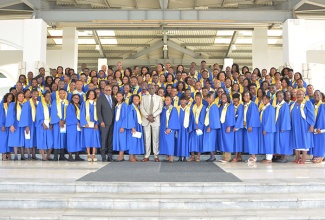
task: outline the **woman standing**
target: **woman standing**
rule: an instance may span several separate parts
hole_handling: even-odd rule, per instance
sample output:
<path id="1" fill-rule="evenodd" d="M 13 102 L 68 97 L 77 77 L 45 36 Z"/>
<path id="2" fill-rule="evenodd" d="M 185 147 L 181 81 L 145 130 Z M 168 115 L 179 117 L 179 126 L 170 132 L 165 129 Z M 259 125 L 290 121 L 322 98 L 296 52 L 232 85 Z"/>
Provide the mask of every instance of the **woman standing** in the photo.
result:
<path id="1" fill-rule="evenodd" d="M 244 108 L 244 152 L 251 154 L 251 156 L 248 161 L 251 162 L 256 162 L 256 154 L 258 153 L 259 139 L 259 129 L 260 125 L 259 114 L 257 106 L 254 102 L 251 101 L 252 97 L 252 95 L 249 91 L 245 91 L 243 94 Z"/>
<path id="2" fill-rule="evenodd" d="M 73 161 L 85 161 L 79 156 L 79 152 L 82 151 L 82 129 L 80 123 L 80 97 L 78 94 L 74 94 L 71 99 L 71 103 L 68 105 L 67 110 L 66 127 L 67 125 L 67 150 L 69 154 L 69 156 L 68 161 L 72 162 Z M 71 153 L 75 153 L 75 158 L 74 160 Z"/>
<path id="3" fill-rule="evenodd" d="M 322 96 L 320 91 L 316 90 L 314 93 L 315 103 L 314 107 L 315 113 L 315 119 L 314 142 L 314 146 L 313 151 L 314 159 L 311 161 L 314 163 L 321 163 L 323 159 L 325 156 L 325 132 L 324 134 L 325 126 L 325 104 L 322 103 Z"/>
<path id="4" fill-rule="evenodd" d="M 128 106 L 124 101 L 123 103 L 123 94 L 119 91 L 116 95 L 117 103 L 115 109 L 115 120 L 113 134 L 113 150 L 115 151 L 119 151 L 119 156 L 115 161 L 119 162 L 121 161 L 125 161 L 124 158 L 124 152 L 130 149 L 127 143 L 127 133 L 130 132 L 127 128 L 127 124 Z"/>
<path id="5" fill-rule="evenodd" d="M 0 107 L 0 126 L 1 124 L 0 138 L 1 142 L 0 143 L 0 153 L 2 153 L 2 159 L 3 161 L 10 160 L 10 152 L 12 151 L 8 146 L 8 140 L 9 132 L 9 128 L 6 128 L 6 121 L 8 113 L 8 109 L 10 105 L 10 104 L 15 102 L 15 98 L 13 94 L 9 93 L 7 93 L 3 98 L 3 102 L 1 102 Z"/>
<path id="6" fill-rule="evenodd" d="M 296 158 L 294 162 L 296 163 L 305 164 L 306 161 L 307 151 L 314 146 L 313 140 L 313 136 L 315 120 L 315 115 L 313 106 L 311 102 L 304 99 L 305 92 L 302 90 L 297 90 L 297 101 L 290 107 L 292 123 L 291 135 L 292 145 L 295 152 Z M 300 151 L 302 151 L 302 159 L 300 156 Z"/>
<path id="7" fill-rule="evenodd" d="M 275 137 L 275 153 L 278 154 L 282 154 L 281 159 L 280 159 L 275 162 L 283 163 L 287 163 L 287 155 L 289 155 L 293 153 L 292 148 L 290 144 L 290 131 L 291 129 L 290 112 L 288 103 L 285 102 L 284 97 L 284 91 L 279 91 L 276 93 L 277 101 L 278 105 L 277 103 L 275 110 L 276 110 L 275 117 L 276 128 Z"/>
<path id="8" fill-rule="evenodd" d="M 37 144 L 37 148 L 40 152 L 42 156 L 42 161 L 53 160 L 49 157 L 53 149 L 53 127 L 50 123 L 50 114 L 52 105 L 51 104 L 51 92 L 47 91 L 43 94 L 43 99 L 42 97 L 41 101 L 42 102 L 37 105 L 36 114 L 36 125 L 35 123 L 36 128 Z M 45 156 L 45 150 L 47 150 L 47 156 Z"/>
<path id="9" fill-rule="evenodd" d="M 133 104 L 129 105 L 128 111 L 129 113 L 127 118 L 128 122 L 128 129 L 132 132 L 128 132 L 127 137 L 127 142 L 129 146 L 129 161 L 132 162 L 136 162 L 140 160 L 134 155 L 144 154 L 144 143 L 143 132 L 141 114 L 139 108 L 140 100 L 140 96 L 138 95 L 134 95 L 132 100 Z"/>
<path id="10" fill-rule="evenodd" d="M 233 130 L 235 123 L 234 105 L 230 103 L 230 96 L 225 93 L 221 95 L 221 103 L 222 103 L 219 110 L 220 120 L 221 125 L 219 138 L 220 151 L 224 152 L 223 153 L 223 158 L 220 162 L 229 162 L 231 159 L 231 153 L 234 152 L 234 134 Z"/>
<path id="11" fill-rule="evenodd" d="M 8 137 L 8 147 L 13 147 L 14 149 L 15 156 L 14 160 L 17 161 L 18 159 L 18 147 L 23 147 L 24 145 L 24 129 L 21 127 L 19 127 L 19 124 L 21 116 L 24 99 L 24 95 L 22 92 L 18 92 L 16 102 L 11 102 L 8 108 L 6 123 L 6 127 L 11 129 L 10 130 Z M 21 151 L 21 160 L 25 160 L 28 159 L 24 157 L 24 152 L 22 148 Z"/>
<path id="12" fill-rule="evenodd" d="M 95 101 L 96 97 L 96 93 L 92 90 L 91 90 L 87 92 L 86 97 L 87 101 L 82 104 L 80 112 L 80 124 L 82 128 L 83 126 L 82 133 L 82 146 L 87 149 L 88 158 L 88 162 L 92 162 L 91 161 L 95 162 L 97 161 L 96 154 L 96 149 L 101 147 L 100 140 L 100 135 L 98 127 L 98 120 L 96 108 L 96 103 Z M 90 148 L 92 148 L 92 157 L 90 153 L 90 152 Z"/>
<path id="13" fill-rule="evenodd" d="M 240 94 L 238 93 L 237 93 L 233 95 L 233 101 L 235 117 L 235 123 L 233 131 L 234 131 L 234 148 L 235 156 L 232 162 L 238 162 L 242 161 L 241 153 L 243 152 L 243 138 L 244 118 L 244 108 L 243 104 L 241 104 Z"/>

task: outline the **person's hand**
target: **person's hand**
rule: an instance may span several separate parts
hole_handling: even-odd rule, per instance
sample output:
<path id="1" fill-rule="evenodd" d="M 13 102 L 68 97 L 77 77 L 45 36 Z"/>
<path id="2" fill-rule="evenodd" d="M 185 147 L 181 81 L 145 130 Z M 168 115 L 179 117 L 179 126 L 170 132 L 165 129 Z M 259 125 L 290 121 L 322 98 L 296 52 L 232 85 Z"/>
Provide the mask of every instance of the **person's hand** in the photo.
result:
<path id="1" fill-rule="evenodd" d="M 132 135 L 134 133 L 136 133 L 136 129 L 134 128 L 132 128 L 132 133 L 131 131 Z"/>
<path id="2" fill-rule="evenodd" d="M 264 137 L 267 133 L 266 131 L 263 131 L 263 132 Z"/>
<path id="3" fill-rule="evenodd" d="M 53 125 L 50 125 L 50 130 L 53 130 Z"/>
<path id="4" fill-rule="evenodd" d="M 166 129 L 165 133 L 168 134 L 172 133 L 171 132 L 171 129 Z"/>
<path id="5" fill-rule="evenodd" d="M 279 131 L 282 133 L 285 131 L 283 130 Z"/>
<path id="6" fill-rule="evenodd" d="M 85 128 L 89 128 L 89 124 L 87 124 L 86 123 Z"/>
<path id="7" fill-rule="evenodd" d="M 317 129 L 317 134 L 321 134 L 321 130 L 319 129 Z"/>
<path id="8" fill-rule="evenodd" d="M 43 129 L 45 130 L 49 129 L 48 128 L 45 123 L 41 124 L 43 125 Z"/>
<path id="9" fill-rule="evenodd" d="M 26 134 L 29 134 L 30 130 L 28 126 L 27 125 L 25 130 Z"/>
<path id="10" fill-rule="evenodd" d="M 309 132 L 312 132 L 310 133 L 314 132 L 314 127 L 312 126 L 309 127 Z"/>
<path id="11" fill-rule="evenodd" d="M 81 129 L 81 127 L 80 123 L 77 123 L 78 128 Z"/>
<path id="12" fill-rule="evenodd" d="M 100 125 L 103 129 L 105 127 L 105 123 L 103 122 L 101 122 Z"/>
<path id="13" fill-rule="evenodd" d="M 94 125 L 94 129 L 97 130 L 98 130 L 98 125 L 96 125 L 98 124 Z"/>
<path id="14" fill-rule="evenodd" d="M 229 125 L 226 129 L 226 133 L 230 133 L 230 127 Z"/>
<path id="15" fill-rule="evenodd" d="M 235 128 L 233 128 L 233 132 L 236 132 L 238 130 Z"/>
<path id="16" fill-rule="evenodd" d="M 124 132 L 124 128 L 120 128 L 120 133 L 123 133 Z"/>
<path id="17" fill-rule="evenodd" d="M 65 123 L 62 119 L 59 123 L 60 127 L 63 128 Z"/>
<path id="18" fill-rule="evenodd" d="M 149 115 L 147 118 L 147 119 L 149 122 L 153 122 L 154 118 L 152 115 Z"/>
<path id="19" fill-rule="evenodd" d="M 3 126 L 2 128 L 2 132 L 5 132 L 5 127 Z"/>
<path id="20" fill-rule="evenodd" d="M 248 130 L 248 132 L 252 132 L 252 127 L 250 127 L 246 130 Z"/>
<path id="21" fill-rule="evenodd" d="M 211 129 L 209 126 L 207 129 L 208 134 L 209 132 L 210 134 Z"/>
<path id="22" fill-rule="evenodd" d="M 199 128 L 197 124 L 196 126 L 196 130 L 200 129 Z"/>
<path id="23" fill-rule="evenodd" d="M 15 132 L 15 128 L 12 124 L 12 126 L 10 126 L 10 130 L 13 134 Z"/>

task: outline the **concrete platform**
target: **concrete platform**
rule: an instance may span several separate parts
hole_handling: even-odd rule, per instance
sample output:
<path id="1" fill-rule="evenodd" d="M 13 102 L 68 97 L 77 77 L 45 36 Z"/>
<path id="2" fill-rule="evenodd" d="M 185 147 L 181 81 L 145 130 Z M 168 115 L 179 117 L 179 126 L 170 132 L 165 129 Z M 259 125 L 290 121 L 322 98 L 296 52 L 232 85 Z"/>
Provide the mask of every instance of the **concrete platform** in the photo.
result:
<path id="1" fill-rule="evenodd" d="M 215 163 L 223 170 L 234 175 L 243 182 L 207 182 L 203 179 L 196 182 L 107 182 L 77 181 L 81 178 L 97 171 L 105 166 L 109 167 L 107 162 L 53 162 L 31 161 L 0 161 L 0 219 L 325 219 L 325 174 L 324 163 L 320 164 L 307 163 L 303 165 L 295 164 L 291 162 L 286 164 L 267 164 L 257 163 L 253 166 L 246 163 Z M 136 167 L 142 168 L 144 163 L 132 163 Z M 155 162 L 148 162 L 146 166 L 152 166 Z M 147 175 L 144 168 L 143 175 Z M 177 174 L 177 169 L 172 172 Z"/>

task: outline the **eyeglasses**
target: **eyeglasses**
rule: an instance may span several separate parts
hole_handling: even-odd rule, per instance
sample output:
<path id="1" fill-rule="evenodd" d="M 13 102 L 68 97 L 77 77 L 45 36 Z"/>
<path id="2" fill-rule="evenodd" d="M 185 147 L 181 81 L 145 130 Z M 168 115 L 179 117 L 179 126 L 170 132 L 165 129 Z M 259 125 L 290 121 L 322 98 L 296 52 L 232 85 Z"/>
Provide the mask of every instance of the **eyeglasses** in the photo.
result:
<path id="1" fill-rule="evenodd" d="M 104 90 L 107 91 L 113 91 L 111 90 Z"/>

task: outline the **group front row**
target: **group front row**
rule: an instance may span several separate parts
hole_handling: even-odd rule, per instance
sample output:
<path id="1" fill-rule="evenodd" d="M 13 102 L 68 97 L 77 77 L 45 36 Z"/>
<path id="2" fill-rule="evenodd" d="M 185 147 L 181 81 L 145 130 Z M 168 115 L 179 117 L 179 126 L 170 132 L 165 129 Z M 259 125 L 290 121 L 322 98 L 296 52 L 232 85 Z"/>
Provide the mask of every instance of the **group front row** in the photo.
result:
<path id="1" fill-rule="evenodd" d="M 286 157 L 295 151 L 296 157 L 295 163 L 305 164 L 307 152 L 314 155 L 313 163 L 321 162 L 325 154 L 325 106 L 322 102 L 320 91 L 315 91 L 315 106 L 304 98 L 304 91 L 300 90 L 297 93 L 297 100 L 289 104 L 284 101 L 284 92 L 278 91 L 276 95 L 277 107 L 270 105 L 270 96 L 264 95 L 263 100 L 264 107 L 259 111 L 257 106 L 252 100 L 252 94 L 247 91 L 242 94 L 243 101 L 240 94 L 233 94 L 232 99 L 226 94 L 221 95 L 221 104 L 217 105 L 213 94 L 209 94 L 206 99 L 209 105 L 203 105 L 201 93 L 196 93 L 194 104 L 188 104 L 185 96 L 180 97 L 180 106 L 176 107 L 172 106 L 172 99 L 168 94 L 165 98 L 164 106 L 160 115 L 159 149 L 160 153 L 166 155 L 166 160 L 172 162 L 175 156 L 179 157 L 179 161 L 195 161 L 199 162 L 201 153 L 207 152 L 211 154 L 209 161 L 215 161 L 214 151 L 224 152 L 223 161 L 231 161 L 231 153 L 235 154 L 233 162 L 242 161 L 241 152 L 250 154 L 249 162 L 256 162 L 256 154 L 265 154 L 266 158 L 263 162 L 270 163 L 274 154 L 282 154 L 281 162 L 287 162 Z M 8 159 L 7 155 L 13 150 L 15 154 L 14 160 L 18 160 L 18 148 L 21 147 L 21 159 L 35 159 L 36 146 L 42 155 L 42 160 L 65 160 L 64 156 L 65 148 L 69 152 L 69 161 L 82 160 L 78 153 L 86 150 L 88 155 L 88 161 L 97 161 L 96 150 L 101 147 L 101 124 L 98 119 L 96 105 L 96 92 L 88 91 L 86 95 L 87 100 L 80 106 L 80 98 L 78 94 L 73 95 L 70 104 L 66 98 L 66 92 L 62 89 L 58 92 L 59 98 L 51 102 L 51 92 L 45 92 L 40 102 L 38 102 L 38 91 L 32 91 L 32 98 L 24 103 L 24 93 L 18 93 L 16 99 L 10 92 L 5 96 L 0 109 L 1 122 L 0 143 L 0 152 L 3 156 L 3 160 Z M 140 108 L 140 99 L 139 95 L 134 95 L 129 106 L 123 100 L 123 94 L 119 92 L 115 95 L 117 102 L 114 114 L 113 149 L 120 152 L 117 161 L 124 161 L 124 152 L 128 152 L 130 162 L 140 161 L 137 156 L 145 153 L 144 138 Z M 54 148 L 54 158 L 49 157 Z M 24 157 L 26 147 L 28 158 Z M 300 151 L 304 152 L 300 158 Z M 75 152 L 75 159 L 71 156 Z M 106 97 L 109 103 L 110 97 Z"/>

